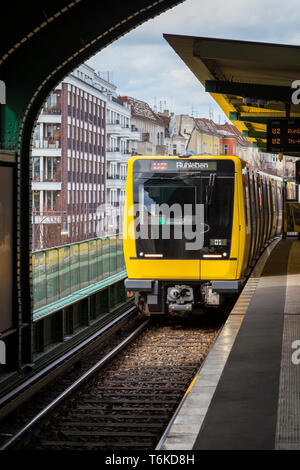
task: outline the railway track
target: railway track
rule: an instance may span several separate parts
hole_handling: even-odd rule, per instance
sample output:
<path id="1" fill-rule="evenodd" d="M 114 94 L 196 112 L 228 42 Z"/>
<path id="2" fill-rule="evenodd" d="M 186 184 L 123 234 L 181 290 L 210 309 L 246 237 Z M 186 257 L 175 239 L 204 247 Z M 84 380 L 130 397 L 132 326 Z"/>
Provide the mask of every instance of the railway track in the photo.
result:
<path id="1" fill-rule="evenodd" d="M 132 325 L 140 324 L 140 320 L 137 316 L 137 311 L 134 306 L 130 306 L 125 310 L 113 315 L 96 331 L 87 336 L 57 358 L 43 367 L 35 371 L 19 384 L 0 397 L 0 448 L 6 440 L 15 434 L 15 430 L 34 418 L 51 400 L 57 397 L 58 393 L 64 391 L 68 385 L 74 382 L 100 358 L 113 348 L 120 341 L 120 337 L 125 337 L 128 333 L 128 329 L 132 331 Z"/>
<path id="2" fill-rule="evenodd" d="M 178 321 L 160 320 L 140 324 L 137 329 L 121 339 L 120 344 L 94 364 L 38 413 L 24 426 L 13 432 L 1 450 L 11 448 L 37 450 L 53 450 L 68 449 L 77 450 L 96 449 L 145 450 L 154 449 L 195 374 L 204 360 L 223 323 L 219 316 L 216 315 Z M 122 353 L 111 359 L 122 348 Z"/>

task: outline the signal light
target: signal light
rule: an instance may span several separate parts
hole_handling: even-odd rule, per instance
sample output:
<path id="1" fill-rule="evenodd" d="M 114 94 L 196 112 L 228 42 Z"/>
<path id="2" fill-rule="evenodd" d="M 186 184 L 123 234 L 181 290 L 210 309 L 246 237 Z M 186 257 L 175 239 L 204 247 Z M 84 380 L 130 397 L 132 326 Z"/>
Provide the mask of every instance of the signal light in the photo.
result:
<path id="1" fill-rule="evenodd" d="M 300 184 L 300 160 L 297 160 L 295 164 L 295 176 L 296 184 Z"/>

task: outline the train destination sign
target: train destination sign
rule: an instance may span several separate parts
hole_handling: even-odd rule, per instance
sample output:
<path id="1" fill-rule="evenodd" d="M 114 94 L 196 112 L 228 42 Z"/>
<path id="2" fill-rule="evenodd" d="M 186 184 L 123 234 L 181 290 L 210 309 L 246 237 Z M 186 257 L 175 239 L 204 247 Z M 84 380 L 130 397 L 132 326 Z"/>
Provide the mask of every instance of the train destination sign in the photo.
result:
<path id="1" fill-rule="evenodd" d="M 149 172 L 178 171 L 176 172 L 184 171 L 182 172 L 193 171 L 217 171 L 217 161 L 207 161 L 192 159 L 185 159 L 153 160 L 148 160 L 136 160 L 134 163 L 134 171 L 137 172 L 144 171 Z"/>
<path id="2" fill-rule="evenodd" d="M 267 151 L 274 152 L 278 151 L 281 152 L 291 152 L 293 151 L 300 152 L 300 119 L 281 119 L 279 120 L 271 120 L 267 122 Z"/>

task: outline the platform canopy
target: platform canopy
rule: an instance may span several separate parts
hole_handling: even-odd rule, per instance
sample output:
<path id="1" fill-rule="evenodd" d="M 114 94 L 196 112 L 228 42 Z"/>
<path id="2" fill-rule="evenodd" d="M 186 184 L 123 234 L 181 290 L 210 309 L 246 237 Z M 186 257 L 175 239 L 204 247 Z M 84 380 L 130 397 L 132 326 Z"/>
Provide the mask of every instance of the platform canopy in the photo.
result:
<path id="1" fill-rule="evenodd" d="M 164 37 L 219 105 L 227 116 L 242 133 L 246 137 L 253 143 L 263 150 L 266 150 L 267 126 L 267 120 L 287 117 L 294 118 L 300 118 L 300 105 L 292 104 L 292 94 L 298 90 L 291 87 L 294 80 L 299 80 L 300 87 L 300 46 L 200 37 L 165 34 Z"/>

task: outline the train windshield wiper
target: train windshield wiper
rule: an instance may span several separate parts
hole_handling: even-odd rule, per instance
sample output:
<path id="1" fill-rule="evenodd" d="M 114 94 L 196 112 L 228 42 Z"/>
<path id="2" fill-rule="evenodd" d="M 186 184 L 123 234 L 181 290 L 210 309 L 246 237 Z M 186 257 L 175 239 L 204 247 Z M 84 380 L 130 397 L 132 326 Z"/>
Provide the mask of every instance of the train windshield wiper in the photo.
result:
<path id="1" fill-rule="evenodd" d="M 216 175 L 215 173 L 211 173 L 209 178 L 209 182 L 207 186 L 206 187 L 206 202 L 205 200 L 206 205 L 211 205 L 212 201 L 212 198 L 215 186 L 216 179 Z"/>

